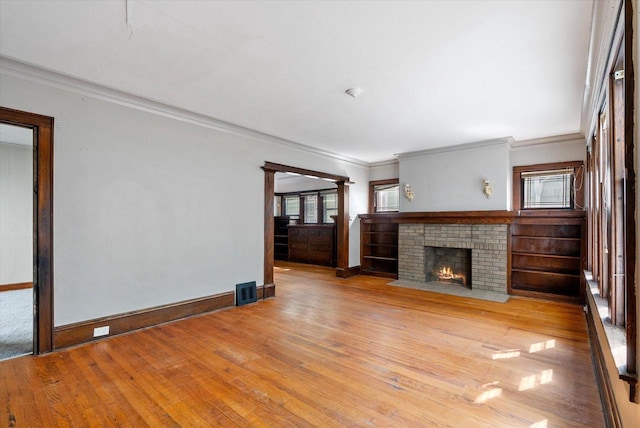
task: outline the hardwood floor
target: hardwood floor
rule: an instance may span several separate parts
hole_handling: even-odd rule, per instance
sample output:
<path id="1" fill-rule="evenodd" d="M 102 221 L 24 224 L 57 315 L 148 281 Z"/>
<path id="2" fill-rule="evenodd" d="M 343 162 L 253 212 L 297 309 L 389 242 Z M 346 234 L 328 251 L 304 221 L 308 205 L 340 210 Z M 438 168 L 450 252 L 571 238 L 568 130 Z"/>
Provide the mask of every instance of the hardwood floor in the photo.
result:
<path id="1" fill-rule="evenodd" d="M 506 303 L 496 303 L 389 286 L 387 279 L 368 277 L 336 278 L 333 270 L 277 262 L 275 274 L 277 298 L 187 319 L 37 357 L 24 357 L 0 362 L 0 426 L 279 426 L 290 427 L 317 426 L 520 427 L 603 427 L 602 412 L 593 374 L 584 316 L 580 306 L 513 297 Z"/>

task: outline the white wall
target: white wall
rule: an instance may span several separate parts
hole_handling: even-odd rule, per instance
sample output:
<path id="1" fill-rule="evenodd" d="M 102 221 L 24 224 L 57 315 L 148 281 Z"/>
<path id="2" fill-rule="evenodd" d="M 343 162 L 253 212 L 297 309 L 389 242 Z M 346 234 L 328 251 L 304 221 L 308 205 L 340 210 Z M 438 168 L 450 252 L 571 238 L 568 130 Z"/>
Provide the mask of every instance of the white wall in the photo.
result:
<path id="1" fill-rule="evenodd" d="M 56 326 L 233 290 L 236 283 L 255 280 L 259 284 L 263 283 L 263 240 L 264 174 L 260 167 L 269 161 L 350 177 L 355 183 L 350 190 L 350 213 L 367 212 L 368 170 L 366 166 L 322 155 L 275 139 L 232 127 L 230 132 L 219 130 L 221 124 L 200 118 L 176 120 L 172 112 L 158 114 L 127 106 L 130 98 L 116 93 L 114 101 L 108 100 L 110 92 L 87 84 L 76 83 L 46 72 L 31 69 L 24 75 L 3 67 L 0 76 L 0 105 L 55 117 L 54 142 L 54 313 Z M 359 265 L 359 229 L 355 220 L 351 224 L 350 265 Z M 154 103 L 145 103 L 145 110 L 155 109 Z"/>
<path id="2" fill-rule="evenodd" d="M 391 179 L 399 177 L 399 161 L 396 159 L 384 162 L 379 162 L 375 163 L 370 166 L 370 179 L 371 181 Z"/>
<path id="3" fill-rule="evenodd" d="M 409 212 L 505 210 L 509 208 L 510 202 L 509 141 L 505 139 L 481 143 L 400 155 L 399 160 L 399 174 L 401 190 L 400 212 Z M 404 196 L 402 188 L 408 182 L 416 195 L 412 203 Z M 483 192 L 483 181 L 486 177 L 490 182 L 494 192 L 491 198 L 486 198 Z"/>
<path id="4" fill-rule="evenodd" d="M 33 277 L 33 147 L 0 143 L 0 285 L 32 282 Z"/>
<path id="5" fill-rule="evenodd" d="M 518 166 L 571 161 L 586 161 L 586 145 L 584 137 L 572 137 L 568 136 L 567 138 L 558 138 L 551 140 L 545 140 L 521 142 L 516 142 L 512 144 L 511 153 L 511 166 Z"/>

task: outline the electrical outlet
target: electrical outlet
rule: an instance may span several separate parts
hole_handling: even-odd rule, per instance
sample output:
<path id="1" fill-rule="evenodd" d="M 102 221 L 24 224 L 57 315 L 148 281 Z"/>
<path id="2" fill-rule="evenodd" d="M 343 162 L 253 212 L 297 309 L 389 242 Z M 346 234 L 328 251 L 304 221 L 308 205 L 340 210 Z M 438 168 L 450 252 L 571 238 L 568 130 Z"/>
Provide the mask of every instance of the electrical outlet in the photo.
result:
<path id="1" fill-rule="evenodd" d="M 104 326 L 102 327 L 94 328 L 94 332 L 93 337 L 97 337 L 102 336 L 109 335 L 109 326 Z"/>

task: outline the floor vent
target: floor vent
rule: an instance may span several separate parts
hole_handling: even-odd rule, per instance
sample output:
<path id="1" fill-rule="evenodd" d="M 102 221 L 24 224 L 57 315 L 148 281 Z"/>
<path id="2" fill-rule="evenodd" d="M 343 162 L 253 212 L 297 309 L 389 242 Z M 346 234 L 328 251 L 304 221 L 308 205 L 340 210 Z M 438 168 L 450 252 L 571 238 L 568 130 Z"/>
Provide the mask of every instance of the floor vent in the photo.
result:
<path id="1" fill-rule="evenodd" d="M 240 284 L 236 284 L 236 305 L 240 306 L 257 301 L 256 281 L 249 282 Z"/>

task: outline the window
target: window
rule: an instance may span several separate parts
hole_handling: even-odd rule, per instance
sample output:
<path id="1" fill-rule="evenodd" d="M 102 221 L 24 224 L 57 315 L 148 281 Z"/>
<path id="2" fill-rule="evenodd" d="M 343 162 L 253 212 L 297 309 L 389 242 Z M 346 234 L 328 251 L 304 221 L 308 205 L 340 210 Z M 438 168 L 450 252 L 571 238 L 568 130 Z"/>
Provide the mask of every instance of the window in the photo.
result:
<path id="1" fill-rule="evenodd" d="M 284 197 L 284 215 L 291 216 L 300 216 L 300 199 L 299 195 L 289 195 Z"/>
<path id="2" fill-rule="evenodd" d="M 337 196 L 337 192 L 333 192 L 329 193 L 322 193 L 322 199 L 323 213 L 322 217 L 324 223 L 333 223 L 334 221 L 330 216 L 336 216 L 338 213 Z"/>
<path id="3" fill-rule="evenodd" d="M 513 207 L 514 211 L 527 210 L 556 210 L 560 209 L 569 210 L 584 209 L 584 192 L 583 187 L 584 167 L 582 161 L 553 163 L 513 167 Z"/>
<path id="4" fill-rule="evenodd" d="M 279 215 L 289 216 L 295 219 L 300 219 L 304 223 L 314 224 L 321 223 L 334 223 L 334 220 L 330 217 L 338 214 L 338 196 L 337 189 L 323 189 L 310 191 L 275 194 L 274 213 L 281 213 Z M 278 212 L 278 201 L 281 201 L 282 208 Z"/>
<path id="5" fill-rule="evenodd" d="M 304 202 L 304 223 L 318 223 L 318 196 L 315 192 L 314 194 L 303 194 Z"/>
<path id="6" fill-rule="evenodd" d="M 521 177 L 523 190 L 522 195 L 522 209 L 545 209 L 558 208 L 573 209 L 573 204 L 574 174 L 572 169 L 565 170 L 532 172 L 522 172 Z"/>
<path id="7" fill-rule="evenodd" d="M 369 211 L 373 213 L 378 212 L 395 212 L 399 211 L 399 179 L 390 179 L 388 180 L 370 181 L 370 194 Z"/>

